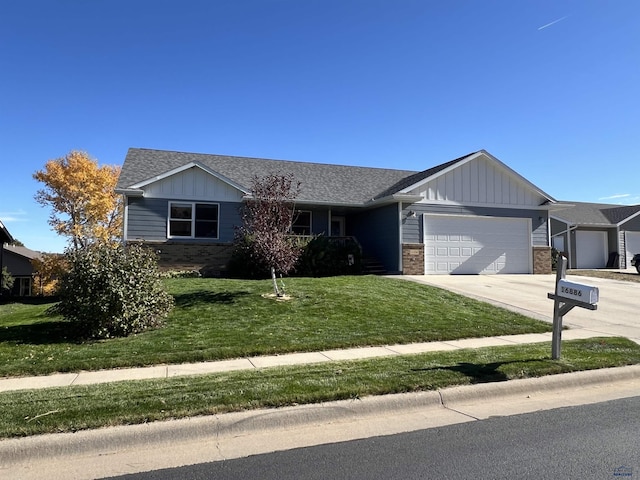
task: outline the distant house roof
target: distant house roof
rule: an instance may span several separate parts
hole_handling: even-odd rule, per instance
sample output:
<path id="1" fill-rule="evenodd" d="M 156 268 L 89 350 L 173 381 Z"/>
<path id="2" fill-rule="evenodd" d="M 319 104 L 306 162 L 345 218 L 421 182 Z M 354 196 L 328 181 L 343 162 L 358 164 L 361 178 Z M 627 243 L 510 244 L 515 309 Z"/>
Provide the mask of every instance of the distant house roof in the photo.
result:
<path id="1" fill-rule="evenodd" d="M 297 201 L 309 202 L 330 203 L 337 205 L 361 205 L 388 197 L 463 160 L 473 154 L 467 155 L 421 172 L 414 171 L 289 161 L 255 158 L 131 148 L 128 152 L 122 169 L 117 187 L 120 190 L 132 189 L 165 173 L 170 172 L 190 163 L 202 165 L 250 191 L 252 180 L 271 174 L 292 174 L 295 179 L 304 181 Z"/>
<path id="2" fill-rule="evenodd" d="M 14 240 L 13 238 L 2 222 L 0 220 L 0 244 L 13 242 Z"/>
<path id="3" fill-rule="evenodd" d="M 22 246 L 8 245 L 4 245 L 4 251 L 26 258 L 30 260 L 35 259 L 39 259 L 42 257 L 42 253 L 37 251 L 32 250 Z"/>
<path id="4" fill-rule="evenodd" d="M 564 202 L 558 202 L 552 216 L 570 225 L 587 226 L 616 226 L 627 221 L 640 213 L 640 205 L 626 206 L 598 203 L 576 202 L 567 203 L 566 209 L 561 207 Z"/>

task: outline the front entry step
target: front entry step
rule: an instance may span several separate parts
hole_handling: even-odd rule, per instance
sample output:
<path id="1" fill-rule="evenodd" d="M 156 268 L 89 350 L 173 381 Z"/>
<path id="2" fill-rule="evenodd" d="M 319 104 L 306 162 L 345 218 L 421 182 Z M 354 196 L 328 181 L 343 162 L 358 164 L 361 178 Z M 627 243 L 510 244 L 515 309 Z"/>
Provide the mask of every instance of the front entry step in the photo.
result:
<path id="1" fill-rule="evenodd" d="M 372 275 L 386 275 L 387 271 L 382 263 L 377 259 L 373 257 L 362 257 L 362 273 Z"/>

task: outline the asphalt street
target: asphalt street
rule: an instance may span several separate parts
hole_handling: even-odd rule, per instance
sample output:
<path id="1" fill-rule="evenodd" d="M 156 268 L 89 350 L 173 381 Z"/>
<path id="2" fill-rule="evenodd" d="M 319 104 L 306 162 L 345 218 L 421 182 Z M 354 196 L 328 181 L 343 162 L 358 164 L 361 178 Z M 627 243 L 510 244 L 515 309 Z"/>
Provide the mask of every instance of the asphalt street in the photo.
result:
<path id="1" fill-rule="evenodd" d="M 505 417 L 491 417 L 485 420 L 399 434 L 290 450 L 238 459 L 115 477 L 114 480 L 243 480 L 248 478 L 268 480 L 359 479 L 379 480 L 400 479 L 532 479 L 601 479 L 632 478 L 640 474 L 640 415 L 640 396 L 626 399 Z"/>

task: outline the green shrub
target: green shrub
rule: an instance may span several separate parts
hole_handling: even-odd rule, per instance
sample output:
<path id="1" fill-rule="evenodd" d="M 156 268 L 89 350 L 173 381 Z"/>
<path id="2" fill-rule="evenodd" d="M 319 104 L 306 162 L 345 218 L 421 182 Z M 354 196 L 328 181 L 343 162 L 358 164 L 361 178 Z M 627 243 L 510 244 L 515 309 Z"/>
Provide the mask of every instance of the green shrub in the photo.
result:
<path id="1" fill-rule="evenodd" d="M 321 277 L 326 276 L 349 275 L 361 273 L 361 251 L 359 246 L 354 240 L 346 239 L 340 242 L 337 242 L 328 237 L 322 235 L 313 238 L 304 248 L 302 253 L 298 260 L 295 270 L 295 275 L 302 276 Z"/>
<path id="2" fill-rule="evenodd" d="M 59 287 L 60 301 L 53 310 L 77 326 L 79 335 L 94 338 L 106 338 L 126 336 L 161 325 L 173 306 L 173 298 L 164 291 L 159 275 L 155 255 L 149 250 L 137 245 L 128 246 L 99 244 L 67 252 L 69 270 L 62 276 Z"/>
<path id="3" fill-rule="evenodd" d="M 254 257 L 251 244 L 253 239 L 248 235 L 242 236 L 238 235 L 234 243 L 234 246 L 230 260 L 227 266 L 227 273 L 229 277 L 241 279 L 265 279 L 270 277 L 270 268 L 268 264 Z"/>
<path id="4" fill-rule="evenodd" d="M 13 287 L 14 283 L 14 279 L 5 266 L 0 273 L 0 295 L 6 294 L 10 293 Z"/>

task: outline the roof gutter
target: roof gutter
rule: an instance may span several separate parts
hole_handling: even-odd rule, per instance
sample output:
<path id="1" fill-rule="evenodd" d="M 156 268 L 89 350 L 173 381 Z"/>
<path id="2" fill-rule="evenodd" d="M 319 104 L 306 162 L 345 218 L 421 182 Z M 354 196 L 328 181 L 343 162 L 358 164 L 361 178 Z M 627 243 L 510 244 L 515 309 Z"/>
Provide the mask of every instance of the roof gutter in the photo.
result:
<path id="1" fill-rule="evenodd" d="M 115 191 L 116 193 L 124 195 L 130 197 L 140 197 L 144 196 L 144 190 L 140 189 L 124 188 L 116 188 Z"/>

